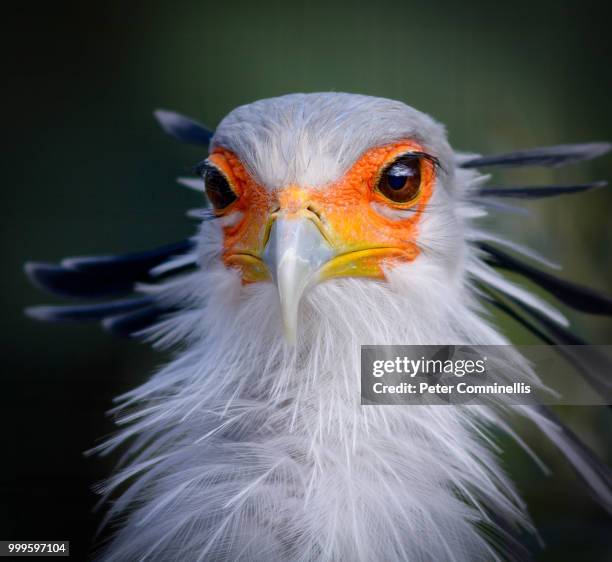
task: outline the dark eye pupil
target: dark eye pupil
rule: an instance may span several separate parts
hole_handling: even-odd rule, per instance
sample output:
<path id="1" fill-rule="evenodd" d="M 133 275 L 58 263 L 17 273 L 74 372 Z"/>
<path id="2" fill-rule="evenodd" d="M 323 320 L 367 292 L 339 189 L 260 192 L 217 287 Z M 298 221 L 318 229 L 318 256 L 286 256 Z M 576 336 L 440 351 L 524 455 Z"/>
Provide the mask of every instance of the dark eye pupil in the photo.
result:
<path id="1" fill-rule="evenodd" d="M 206 192 L 208 198 L 215 209 L 223 209 L 237 199 L 235 192 L 232 189 L 227 179 L 220 171 L 213 167 L 207 167 L 203 174 L 203 177 L 205 182 Z"/>
<path id="2" fill-rule="evenodd" d="M 394 175 L 390 172 L 387 177 L 388 182 L 389 186 L 393 189 L 400 189 L 406 184 L 407 178 L 405 175 Z"/>
<path id="3" fill-rule="evenodd" d="M 382 173 L 377 187 L 379 192 L 392 201 L 398 203 L 406 203 L 415 199 L 419 192 L 421 183 L 421 160 L 417 157 L 403 157 L 395 162 Z"/>

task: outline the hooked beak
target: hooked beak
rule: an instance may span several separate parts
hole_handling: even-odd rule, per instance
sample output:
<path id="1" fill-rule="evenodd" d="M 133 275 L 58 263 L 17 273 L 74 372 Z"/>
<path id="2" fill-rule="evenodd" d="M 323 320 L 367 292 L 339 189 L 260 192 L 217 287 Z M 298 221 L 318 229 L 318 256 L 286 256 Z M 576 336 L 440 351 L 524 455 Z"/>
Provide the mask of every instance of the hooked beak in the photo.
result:
<path id="1" fill-rule="evenodd" d="M 296 212 L 278 211 L 271 216 L 273 221 L 268 240 L 261 258 L 278 290 L 285 338 L 292 345 L 296 344 L 299 307 L 302 298 L 308 290 L 318 283 L 328 279 L 340 277 L 366 277 L 380 279 L 384 278 L 383 264 L 396 260 L 414 259 L 416 251 L 412 248 L 404 249 L 392 246 L 373 246 L 366 244 L 351 248 L 345 245 L 330 243 L 318 215 L 308 209 L 302 209 Z"/>
<path id="2" fill-rule="evenodd" d="M 286 339 L 292 345 L 296 343 L 299 304 L 305 292 L 321 280 L 321 268 L 332 259 L 335 253 L 317 225 L 318 217 L 309 210 L 302 210 L 290 215 L 280 212 L 275 219 L 271 227 L 269 239 L 262 257 L 277 287 L 280 301 L 283 326 Z"/>

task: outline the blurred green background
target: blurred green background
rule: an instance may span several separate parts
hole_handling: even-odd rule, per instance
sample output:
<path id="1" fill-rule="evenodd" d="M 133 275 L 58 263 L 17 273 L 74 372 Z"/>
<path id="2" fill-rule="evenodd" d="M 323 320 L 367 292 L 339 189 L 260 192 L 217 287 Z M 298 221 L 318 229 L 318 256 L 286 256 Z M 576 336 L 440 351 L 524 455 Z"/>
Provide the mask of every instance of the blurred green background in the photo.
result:
<path id="1" fill-rule="evenodd" d="M 29 287 L 21 271 L 24 260 L 55 261 L 65 256 L 145 249 L 189 235 L 195 227 L 183 213 L 201 202 L 198 195 L 174 184 L 174 178 L 204 156 L 201 151 L 174 143 L 160 132 L 150 116 L 154 107 L 176 109 L 214 126 L 232 107 L 258 99 L 298 91 L 347 91 L 401 99 L 445 123 L 455 149 L 487 153 L 548 144 L 612 139 L 611 20 L 605 2 L 444 2 L 339 2 L 134 2 L 16 3 L 3 11 L 4 131 L 1 241 L 4 266 L 2 300 L 2 468 L 0 476 L 0 539 L 70 539 L 76 560 L 85 558 L 99 514 L 91 514 L 96 499 L 89 487 L 109 473 L 115 459 L 86 459 L 81 453 L 113 430 L 105 414 L 114 396 L 145 380 L 154 367 L 167 359 L 134 342 L 117 341 L 94 326 L 40 325 L 22 316 L 23 306 L 52 300 Z M 553 477 L 544 477 L 522 452 L 506 440 L 504 462 L 526 499 L 547 548 L 535 555 L 540 560 L 612 560 L 611 520 L 586 494 L 557 454 L 533 435 L 531 441 L 554 469 Z M 610 214 L 612 210 L 612 191 L 604 190 L 532 204 L 535 216 L 500 220 L 496 226 L 563 262 L 567 277 L 610 292 L 612 278 Z M 495 175 L 496 182 L 567 183 L 612 178 L 612 156 L 587 164 L 559 170 L 529 170 Z M 561 414 L 601 456 L 610 460 L 610 414 L 597 408 L 566 408 Z M 578 330 L 595 343 L 612 343 L 610 320 L 570 314 Z M 510 322 L 503 325 L 516 341 L 531 341 Z"/>

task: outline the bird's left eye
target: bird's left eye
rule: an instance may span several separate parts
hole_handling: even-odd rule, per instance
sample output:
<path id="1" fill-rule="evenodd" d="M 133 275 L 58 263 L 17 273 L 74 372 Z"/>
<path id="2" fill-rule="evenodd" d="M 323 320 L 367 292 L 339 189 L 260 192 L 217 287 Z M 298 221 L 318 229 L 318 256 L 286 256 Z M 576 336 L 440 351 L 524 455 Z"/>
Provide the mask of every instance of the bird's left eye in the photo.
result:
<path id="1" fill-rule="evenodd" d="M 210 201 L 215 209 L 221 210 L 227 207 L 237 199 L 237 195 L 232 188 L 230 183 L 223 173 L 215 167 L 211 166 L 205 166 L 200 172 L 204 180 L 207 197 Z"/>
<path id="2" fill-rule="evenodd" d="M 421 186 L 421 158 L 414 156 L 401 157 L 383 170 L 378 180 L 376 188 L 380 193 L 388 199 L 396 203 L 407 203 L 413 200 L 419 195 Z"/>

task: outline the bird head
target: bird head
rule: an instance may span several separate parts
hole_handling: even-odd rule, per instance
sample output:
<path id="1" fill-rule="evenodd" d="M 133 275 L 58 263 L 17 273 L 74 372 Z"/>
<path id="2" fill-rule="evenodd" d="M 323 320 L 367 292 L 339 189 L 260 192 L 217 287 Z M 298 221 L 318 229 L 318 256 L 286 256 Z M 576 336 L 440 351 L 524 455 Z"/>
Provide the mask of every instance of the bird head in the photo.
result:
<path id="1" fill-rule="evenodd" d="M 452 198 L 453 160 L 443 129 L 427 116 L 397 101 L 347 94 L 329 93 L 291 95 L 256 102 L 235 109 L 222 121 L 213 137 L 209 157 L 198 166 L 207 194 L 222 227 L 221 257 L 226 266 L 238 269 L 244 284 L 273 282 L 277 286 L 285 334 L 289 342 L 296 341 L 300 300 L 315 285 L 346 276 L 384 283 L 389 269 L 437 254 L 441 232 L 449 242 L 440 275 L 445 278 L 456 262 L 458 223 L 453 217 Z"/>

